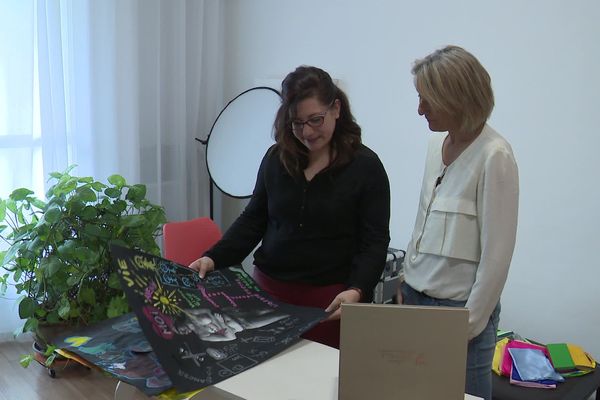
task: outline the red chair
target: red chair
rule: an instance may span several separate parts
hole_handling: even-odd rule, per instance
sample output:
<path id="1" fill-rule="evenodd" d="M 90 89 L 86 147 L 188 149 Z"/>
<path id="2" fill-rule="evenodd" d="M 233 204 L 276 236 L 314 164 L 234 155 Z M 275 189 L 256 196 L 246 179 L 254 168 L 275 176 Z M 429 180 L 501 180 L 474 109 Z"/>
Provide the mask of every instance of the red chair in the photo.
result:
<path id="1" fill-rule="evenodd" d="M 163 225 L 163 232 L 164 258 L 186 266 L 197 259 L 220 239 L 222 235 L 220 230 L 214 221 L 207 217 L 202 217 L 186 221 L 174 222 L 169 222 Z"/>

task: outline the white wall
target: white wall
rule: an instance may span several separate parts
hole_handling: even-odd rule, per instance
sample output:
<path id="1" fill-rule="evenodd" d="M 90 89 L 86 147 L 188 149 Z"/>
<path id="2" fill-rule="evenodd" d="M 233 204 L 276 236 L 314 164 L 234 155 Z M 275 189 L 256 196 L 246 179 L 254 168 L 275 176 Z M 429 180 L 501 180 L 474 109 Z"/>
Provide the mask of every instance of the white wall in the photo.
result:
<path id="1" fill-rule="evenodd" d="M 274 0 L 230 0 L 226 3 L 225 74 L 224 98 L 229 98 L 265 79 L 281 78 L 301 63 L 321 66 L 339 79 L 350 98 L 356 118 L 363 128 L 364 142 L 380 155 L 388 172 L 392 187 L 393 214 L 391 222 L 392 246 L 405 249 L 414 223 L 428 132 L 426 123 L 416 114 L 417 102 L 410 71 L 412 61 L 446 44 L 458 44 L 473 52 L 488 69 L 492 77 L 497 104 L 490 123 L 511 142 L 520 167 L 521 191 L 518 239 L 508 282 L 503 294 L 502 327 L 542 341 L 570 341 L 581 345 L 600 359 L 600 317 L 597 290 L 600 274 L 597 252 L 600 248 L 598 229 L 600 198 L 597 151 L 600 147 L 597 119 L 600 102 L 600 3 L 595 0 L 509 0 L 489 2 L 466 0 L 417 2 L 342 0 L 306 0 L 301 2 Z M 225 227 L 237 213 L 243 202 L 227 200 L 222 216 Z"/>

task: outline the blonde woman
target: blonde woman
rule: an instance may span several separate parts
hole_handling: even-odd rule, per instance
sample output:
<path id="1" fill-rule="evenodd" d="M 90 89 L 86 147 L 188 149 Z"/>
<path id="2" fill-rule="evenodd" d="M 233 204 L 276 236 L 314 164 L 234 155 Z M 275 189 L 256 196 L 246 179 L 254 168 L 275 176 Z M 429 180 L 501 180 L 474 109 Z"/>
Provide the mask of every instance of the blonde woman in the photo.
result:
<path id="1" fill-rule="evenodd" d="M 418 113 L 425 117 L 432 134 L 429 144 L 419 206 L 415 226 L 404 263 L 405 280 L 399 287 L 398 298 L 400 303 L 409 304 L 466 307 L 469 311 L 469 335 L 466 392 L 491 400 L 491 366 L 500 311 L 500 296 L 506 280 L 515 244 L 518 206 L 518 171 L 511 147 L 505 139 L 486 123 L 494 106 L 494 100 L 490 77 L 485 69 L 472 54 L 457 46 L 447 46 L 415 62 L 412 71 L 419 98 Z"/>

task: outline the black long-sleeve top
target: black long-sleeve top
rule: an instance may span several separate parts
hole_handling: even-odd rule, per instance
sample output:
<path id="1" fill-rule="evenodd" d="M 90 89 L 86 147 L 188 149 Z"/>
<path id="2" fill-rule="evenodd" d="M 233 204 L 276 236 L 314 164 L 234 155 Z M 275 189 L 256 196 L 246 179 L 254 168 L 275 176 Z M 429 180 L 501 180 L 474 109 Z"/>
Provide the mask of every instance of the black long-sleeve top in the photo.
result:
<path id="1" fill-rule="evenodd" d="M 369 299 L 385 265 L 386 253 L 389 241 L 390 193 L 388 177 L 378 155 L 362 144 L 350 162 L 338 168 L 329 168 L 320 172 L 309 182 L 303 177 L 292 177 L 285 169 L 279 158 L 279 153 L 275 144 L 267 153 L 261 163 L 252 197 L 244 211 L 227 231 L 221 240 L 205 254 L 214 260 L 216 269 L 239 263 L 262 241 L 261 245 L 254 254 L 254 264 L 264 273 L 277 280 L 322 285 L 341 283 L 361 289 L 365 298 Z"/>

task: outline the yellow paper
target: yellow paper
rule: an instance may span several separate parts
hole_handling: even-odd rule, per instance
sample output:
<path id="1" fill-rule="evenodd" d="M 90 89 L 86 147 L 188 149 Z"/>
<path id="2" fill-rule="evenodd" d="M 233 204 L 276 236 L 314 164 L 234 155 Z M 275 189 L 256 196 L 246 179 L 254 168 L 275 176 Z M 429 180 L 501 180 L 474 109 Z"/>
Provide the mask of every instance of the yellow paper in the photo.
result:
<path id="1" fill-rule="evenodd" d="M 496 373 L 497 375 L 501 375 L 501 369 L 502 361 L 505 350 L 505 348 L 509 341 L 508 337 L 502 339 L 496 343 L 495 349 L 492 366 L 492 371 Z"/>
<path id="2" fill-rule="evenodd" d="M 190 399 L 195 395 L 205 389 L 201 389 L 189 392 L 183 393 L 178 393 L 176 389 L 175 388 L 171 388 L 157 396 L 159 400 L 188 400 Z"/>
<path id="3" fill-rule="evenodd" d="M 579 346 L 573 344 L 567 343 L 568 348 L 576 368 L 580 370 L 593 370 L 596 366 L 596 361 L 587 353 Z"/>

